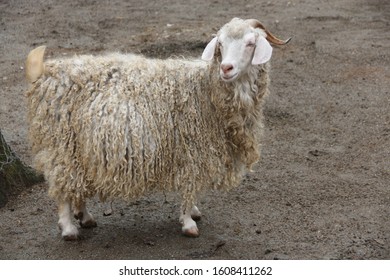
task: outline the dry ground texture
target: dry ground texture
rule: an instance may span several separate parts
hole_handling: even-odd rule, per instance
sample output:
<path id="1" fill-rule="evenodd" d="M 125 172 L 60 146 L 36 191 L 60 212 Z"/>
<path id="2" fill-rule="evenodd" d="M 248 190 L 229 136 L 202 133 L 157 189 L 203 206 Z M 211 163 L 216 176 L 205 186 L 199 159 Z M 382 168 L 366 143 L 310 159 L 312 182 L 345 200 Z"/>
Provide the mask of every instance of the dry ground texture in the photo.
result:
<path id="1" fill-rule="evenodd" d="M 272 92 L 265 105 L 265 136 L 261 161 L 240 187 L 228 193 L 210 192 L 204 194 L 199 205 L 205 216 L 199 225 L 201 236 L 195 239 L 182 237 L 178 220 L 179 200 L 172 194 L 146 197 L 130 203 L 116 202 L 111 216 L 103 216 L 103 207 L 97 200 L 90 203 L 99 225 L 96 229 L 82 231 L 84 238 L 76 243 L 62 241 L 57 227 L 56 204 L 47 197 L 45 184 L 36 186 L 13 199 L 0 211 L 0 259 L 390 259 L 390 11 L 390 0 L 341 0 L 205 1 L 123 1 L 115 0 L 105 1 L 83 0 L 57 1 L 0 0 L 0 127 L 8 142 L 26 163 L 32 163 L 27 137 L 26 107 L 24 93 L 27 87 L 23 68 L 26 54 L 37 45 L 48 45 L 47 56 L 56 56 L 113 51 L 132 52 L 158 57 L 179 56 L 200 56 L 203 48 L 216 30 L 233 17 L 260 19 L 270 30 L 282 38 L 294 37 L 289 45 L 275 49 L 272 61 Z"/>

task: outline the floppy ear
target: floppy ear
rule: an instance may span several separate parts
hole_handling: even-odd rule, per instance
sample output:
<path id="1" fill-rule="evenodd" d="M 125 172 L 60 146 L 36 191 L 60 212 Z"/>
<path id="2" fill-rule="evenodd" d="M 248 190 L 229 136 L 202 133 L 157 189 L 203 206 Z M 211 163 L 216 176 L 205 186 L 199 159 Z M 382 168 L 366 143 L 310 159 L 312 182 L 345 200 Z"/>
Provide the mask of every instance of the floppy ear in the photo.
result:
<path id="1" fill-rule="evenodd" d="M 270 59 L 272 55 L 272 48 L 270 44 L 268 42 L 263 36 L 259 36 L 257 41 L 255 51 L 254 50 L 254 55 L 252 61 L 252 65 L 257 65 L 265 63 L 270 60 Z"/>
<path id="2" fill-rule="evenodd" d="M 202 56 L 202 60 L 204 60 L 209 61 L 213 59 L 215 51 L 216 46 L 218 41 L 217 37 L 214 37 L 207 45 L 203 52 Z"/>

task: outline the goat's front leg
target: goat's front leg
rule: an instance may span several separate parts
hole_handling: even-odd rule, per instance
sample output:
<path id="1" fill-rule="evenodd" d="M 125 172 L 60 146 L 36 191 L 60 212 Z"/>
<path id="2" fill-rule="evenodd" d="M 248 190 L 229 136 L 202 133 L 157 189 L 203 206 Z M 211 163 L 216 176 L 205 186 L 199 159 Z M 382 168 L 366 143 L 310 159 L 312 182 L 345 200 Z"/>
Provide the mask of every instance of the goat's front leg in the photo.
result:
<path id="1" fill-rule="evenodd" d="M 62 238 L 67 241 L 77 240 L 79 235 L 78 229 L 77 228 L 72 222 L 72 216 L 71 205 L 69 201 L 64 201 L 59 203 L 59 218 L 58 225 L 61 231 Z"/>
<path id="2" fill-rule="evenodd" d="M 199 220 L 201 216 L 200 217 L 200 212 L 196 206 L 187 207 L 183 206 L 182 207 L 180 218 L 180 222 L 182 225 L 182 231 L 185 236 L 192 237 L 198 237 L 199 235 L 199 231 L 196 222 L 193 220 Z"/>

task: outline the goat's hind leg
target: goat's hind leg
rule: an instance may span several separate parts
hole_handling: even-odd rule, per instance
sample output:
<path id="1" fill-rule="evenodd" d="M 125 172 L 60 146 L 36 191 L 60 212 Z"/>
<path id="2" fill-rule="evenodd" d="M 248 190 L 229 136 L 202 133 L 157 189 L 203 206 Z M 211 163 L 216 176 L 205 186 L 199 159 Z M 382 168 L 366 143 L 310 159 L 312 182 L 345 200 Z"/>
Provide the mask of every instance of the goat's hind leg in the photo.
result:
<path id="1" fill-rule="evenodd" d="M 191 217 L 194 221 L 198 221 L 201 220 L 201 213 L 198 208 L 198 207 L 194 205 L 191 210 Z"/>
<path id="2" fill-rule="evenodd" d="M 86 207 L 86 203 L 87 202 L 83 201 L 76 206 L 74 212 L 74 217 L 79 220 L 80 226 L 83 228 L 92 228 L 97 226 L 97 224 L 92 215 L 87 209 Z"/>

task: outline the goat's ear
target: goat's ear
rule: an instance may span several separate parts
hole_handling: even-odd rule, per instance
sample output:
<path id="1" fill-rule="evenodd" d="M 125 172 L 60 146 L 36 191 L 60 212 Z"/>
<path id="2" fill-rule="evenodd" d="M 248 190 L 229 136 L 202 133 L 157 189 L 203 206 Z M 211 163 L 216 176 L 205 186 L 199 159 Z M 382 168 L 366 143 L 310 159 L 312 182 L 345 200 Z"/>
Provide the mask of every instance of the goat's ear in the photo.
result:
<path id="1" fill-rule="evenodd" d="M 203 52 L 202 56 L 202 60 L 204 60 L 209 61 L 213 59 L 215 51 L 216 45 L 217 47 L 218 38 L 216 37 L 214 37 L 207 45 Z"/>
<path id="2" fill-rule="evenodd" d="M 254 55 L 252 61 L 252 65 L 257 65 L 265 63 L 270 60 L 270 59 L 272 55 L 272 48 L 270 44 L 268 42 L 263 36 L 259 36 L 258 41 L 257 39 L 256 47 L 254 53 Z"/>

